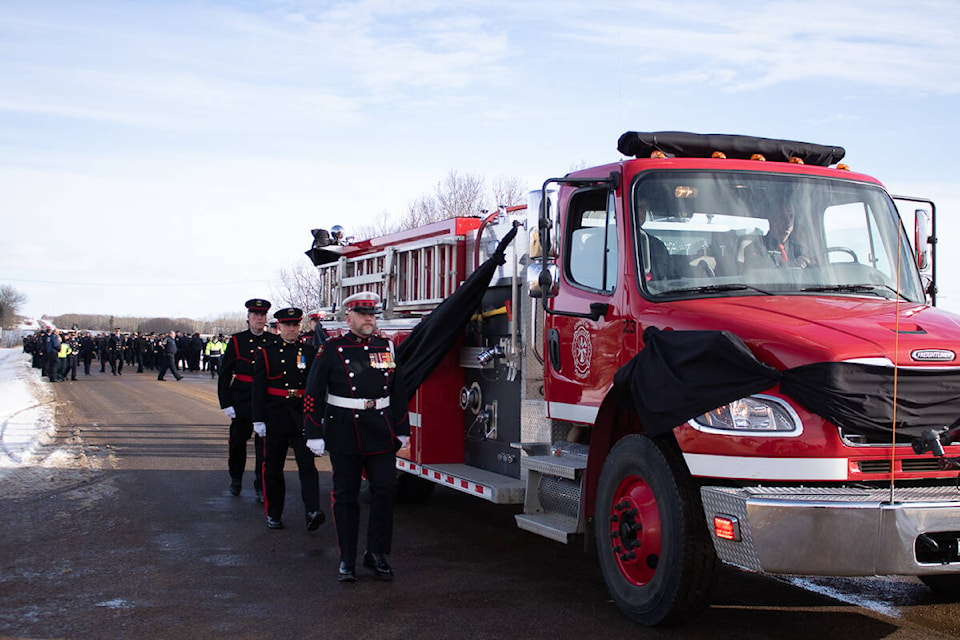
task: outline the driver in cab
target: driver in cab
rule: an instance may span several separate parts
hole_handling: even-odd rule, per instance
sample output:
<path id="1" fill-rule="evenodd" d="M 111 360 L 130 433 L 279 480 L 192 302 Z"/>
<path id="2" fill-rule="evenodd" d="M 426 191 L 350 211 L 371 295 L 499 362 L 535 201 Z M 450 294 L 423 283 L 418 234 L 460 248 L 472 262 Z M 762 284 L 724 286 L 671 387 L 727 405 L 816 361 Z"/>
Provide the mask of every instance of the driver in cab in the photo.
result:
<path id="1" fill-rule="evenodd" d="M 761 241 L 753 241 L 743 247 L 743 257 L 742 261 L 745 267 L 754 268 L 775 267 L 805 268 L 814 263 L 806 254 L 805 248 L 793 235 L 796 216 L 794 209 L 787 209 L 783 215 L 770 217 L 770 230 L 763 237 Z"/>

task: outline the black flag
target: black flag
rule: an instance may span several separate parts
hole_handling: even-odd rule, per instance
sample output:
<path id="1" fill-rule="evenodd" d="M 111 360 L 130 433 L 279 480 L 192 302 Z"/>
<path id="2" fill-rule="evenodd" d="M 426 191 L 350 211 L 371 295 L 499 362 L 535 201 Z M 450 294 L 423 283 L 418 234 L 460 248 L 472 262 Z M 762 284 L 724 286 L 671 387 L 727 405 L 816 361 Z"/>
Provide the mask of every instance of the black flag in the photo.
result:
<path id="1" fill-rule="evenodd" d="M 445 300 L 426 316 L 397 347 L 396 354 L 399 365 L 403 367 L 403 373 L 409 399 L 413 397 L 417 389 L 446 355 L 461 335 L 467 323 L 479 306 L 497 267 L 505 263 L 504 251 L 517 234 L 515 225 L 503 238 L 492 255 L 482 264 Z"/>

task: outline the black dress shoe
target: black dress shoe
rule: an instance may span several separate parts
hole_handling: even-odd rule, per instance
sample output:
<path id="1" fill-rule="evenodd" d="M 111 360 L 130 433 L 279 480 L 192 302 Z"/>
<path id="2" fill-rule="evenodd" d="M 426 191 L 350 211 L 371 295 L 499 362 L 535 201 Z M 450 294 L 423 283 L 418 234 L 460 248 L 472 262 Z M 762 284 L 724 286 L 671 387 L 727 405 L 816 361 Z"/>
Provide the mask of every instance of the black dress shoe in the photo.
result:
<path id="1" fill-rule="evenodd" d="M 325 521 L 325 513 L 321 510 L 310 512 L 306 514 L 306 523 L 308 531 L 313 531 L 319 528 Z"/>
<path id="2" fill-rule="evenodd" d="M 274 518 L 270 516 L 267 516 L 267 524 L 268 528 L 273 529 L 283 529 L 283 524 L 280 518 Z"/>
<path id="3" fill-rule="evenodd" d="M 241 490 L 241 482 L 237 481 L 231 481 L 229 489 L 231 495 L 236 496 L 240 494 Z"/>
<path id="4" fill-rule="evenodd" d="M 365 550 L 363 564 L 367 568 L 373 569 L 375 578 L 379 580 L 391 580 L 394 574 L 392 569 L 388 563 L 385 554 L 371 552 Z"/>
<path id="5" fill-rule="evenodd" d="M 356 582 L 357 579 L 354 567 L 341 560 L 339 567 L 338 574 L 338 582 Z"/>

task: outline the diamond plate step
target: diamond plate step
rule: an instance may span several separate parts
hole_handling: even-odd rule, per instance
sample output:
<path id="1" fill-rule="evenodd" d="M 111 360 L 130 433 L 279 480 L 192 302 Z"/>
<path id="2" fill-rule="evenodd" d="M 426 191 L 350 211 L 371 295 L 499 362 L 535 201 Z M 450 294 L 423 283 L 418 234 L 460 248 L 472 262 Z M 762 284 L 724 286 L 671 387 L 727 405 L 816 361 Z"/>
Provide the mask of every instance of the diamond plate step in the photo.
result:
<path id="1" fill-rule="evenodd" d="M 540 514 L 516 514 L 515 519 L 519 528 L 562 543 L 568 543 L 571 536 L 579 533 L 577 519 L 554 513 L 544 513 Z"/>
<path id="2" fill-rule="evenodd" d="M 586 456 L 563 454 L 565 455 L 539 455 L 522 457 L 520 461 L 522 469 L 537 471 L 543 474 L 571 479 L 578 479 L 579 471 L 586 468 L 587 464 Z"/>

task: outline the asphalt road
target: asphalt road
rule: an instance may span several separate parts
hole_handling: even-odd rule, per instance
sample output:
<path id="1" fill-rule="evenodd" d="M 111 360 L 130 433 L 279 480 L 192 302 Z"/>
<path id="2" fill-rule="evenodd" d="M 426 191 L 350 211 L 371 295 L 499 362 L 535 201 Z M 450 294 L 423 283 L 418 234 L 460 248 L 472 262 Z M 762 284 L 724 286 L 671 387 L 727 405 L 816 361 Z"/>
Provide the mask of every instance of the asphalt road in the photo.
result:
<path id="1" fill-rule="evenodd" d="M 913 580 L 902 590 L 878 587 L 891 608 L 879 611 L 845 603 L 769 578 L 724 569 L 709 609 L 676 629 L 646 629 L 623 617 L 610 601 L 593 557 L 577 545 L 562 545 L 519 530 L 513 524 L 513 511 L 440 487 L 428 503 L 398 507 L 392 563 L 398 576 L 392 583 L 376 583 L 365 571 L 356 585 L 336 582 L 337 556 L 334 532 L 329 522 L 313 533 L 305 530 L 294 465 L 289 459 L 284 531 L 267 530 L 262 509 L 254 500 L 249 470 L 242 495 L 233 498 L 227 491 L 226 457 L 227 421 L 216 406 L 214 382 L 205 374 L 186 374 L 182 382 L 129 372 L 121 376 L 99 373 L 56 386 L 58 437 L 43 447 L 43 464 L 4 473 L 0 502 L 0 638 L 232 638 L 404 638 L 652 638 L 841 638 L 852 640 L 960 638 L 960 606 L 939 600 Z M 320 459 L 322 492 L 331 489 L 327 458 Z M 868 591 L 874 583 L 853 581 L 851 591 Z"/>

